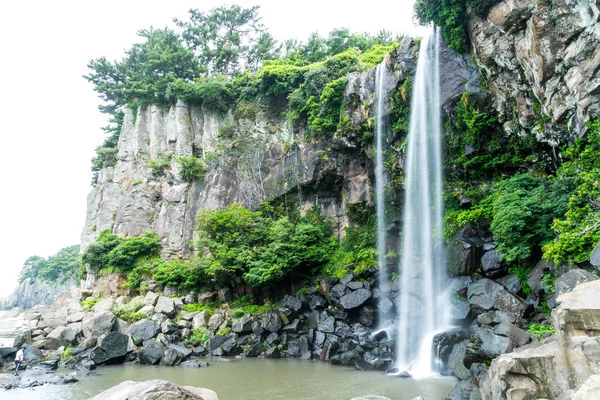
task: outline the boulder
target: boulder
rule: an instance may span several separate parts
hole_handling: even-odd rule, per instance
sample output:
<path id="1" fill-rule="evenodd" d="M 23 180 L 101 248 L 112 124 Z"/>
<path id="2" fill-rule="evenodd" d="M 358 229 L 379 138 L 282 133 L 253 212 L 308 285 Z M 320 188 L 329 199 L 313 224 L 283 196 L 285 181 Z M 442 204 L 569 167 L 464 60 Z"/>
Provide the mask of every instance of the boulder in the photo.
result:
<path id="1" fill-rule="evenodd" d="M 161 323 L 161 332 L 165 334 L 172 334 L 179 330 L 179 326 L 169 319 L 168 319 Z"/>
<path id="2" fill-rule="evenodd" d="M 175 317 L 176 311 L 175 305 L 173 299 L 164 296 L 160 296 L 157 301 L 155 307 L 155 312 L 163 314 L 171 318 Z"/>
<path id="3" fill-rule="evenodd" d="M 72 314 L 68 315 L 67 320 L 68 323 L 72 323 L 81 322 L 83 319 L 85 315 L 82 311 L 79 311 Z"/>
<path id="4" fill-rule="evenodd" d="M 116 305 L 115 306 L 115 301 L 112 297 L 108 297 L 101 300 L 97 303 L 94 305 L 93 310 L 95 313 L 99 313 L 107 311 L 111 311 Z"/>
<path id="5" fill-rule="evenodd" d="M 334 326 L 335 322 L 335 318 L 332 316 L 330 316 L 318 323 L 317 328 L 320 331 L 326 333 L 333 333 L 335 330 Z"/>
<path id="6" fill-rule="evenodd" d="M 527 302 L 508 290 L 503 286 L 487 278 L 484 278 L 471 284 L 468 289 L 467 295 L 467 299 L 471 306 L 472 311 L 477 315 L 490 310 L 496 310 L 512 312 L 517 316 L 522 317 L 527 314 L 531 307 Z"/>
<path id="7" fill-rule="evenodd" d="M 220 313 L 215 314 L 209 318 L 207 325 L 210 330 L 214 331 L 218 330 L 225 320 L 225 319 L 224 315 Z"/>
<path id="8" fill-rule="evenodd" d="M 160 328 L 158 324 L 153 321 L 146 319 L 142 319 L 129 326 L 128 330 L 128 334 L 133 338 L 142 340 L 148 340 L 154 338 L 159 332 Z"/>
<path id="9" fill-rule="evenodd" d="M 579 400 L 600 399 L 600 375 L 591 375 L 588 379 L 577 391 L 573 396 L 571 400 Z"/>
<path id="10" fill-rule="evenodd" d="M 367 395 L 365 396 L 352 398 L 351 400 L 392 400 L 386 397 L 374 395 Z M 412 400 L 417 400 L 418 398 L 414 399 Z"/>
<path id="11" fill-rule="evenodd" d="M 122 362 L 127 354 L 129 337 L 122 333 L 114 331 L 106 334 L 98 338 L 97 345 L 90 355 L 90 359 L 97 364 L 109 364 Z"/>
<path id="12" fill-rule="evenodd" d="M 560 295 L 557 299 L 559 306 L 552 311 L 552 316 L 555 322 L 555 327 L 559 327 L 559 334 L 567 336 L 600 336 L 600 279 L 578 285 L 573 291 Z"/>
<path id="13" fill-rule="evenodd" d="M 210 312 L 207 310 L 205 310 L 198 313 L 193 317 L 192 322 L 192 329 L 199 329 L 207 326 L 207 324 L 211 316 Z"/>
<path id="14" fill-rule="evenodd" d="M 498 335 L 488 329 L 482 329 L 477 332 L 472 337 L 467 345 L 464 361 L 464 365 L 469 368 L 474 363 L 480 363 L 491 360 L 502 354 L 510 352 L 514 348 L 513 341 L 506 336 Z"/>
<path id="15" fill-rule="evenodd" d="M 596 268 L 600 267 L 600 241 L 595 247 L 591 254 L 590 259 L 590 264 Z"/>
<path id="16" fill-rule="evenodd" d="M 218 290 L 218 298 L 221 303 L 228 303 L 232 298 L 231 289 L 227 288 L 222 288 Z"/>
<path id="17" fill-rule="evenodd" d="M 253 319 L 249 316 L 245 315 L 238 319 L 235 319 L 232 323 L 232 331 L 236 333 L 246 333 L 251 331 Z"/>
<path id="18" fill-rule="evenodd" d="M 562 294 L 570 292 L 578 285 L 582 283 L 589 282 L 599 279 L 594 275 L 586 270 L 580 269 L 573 269 L 562 275 L 556 280 L 555 290 L 555 294 L 558 296 Z"/>
<path id="19" fill-rule="evenodd" d="M 76 344 L 77 340 L 76 336 L 77 332 L 74 329 L 62 326 L 59 326 L 50 333 L 46 338 L 45 349 L 50 350 L 55 350 L 62 346 L 67 347 L 67 346 Z"/>
<path id="20" fill-rule="evenodd" d="M 501 322 L 491 330 L 497 335 L 504 336 L 512 340 L 513 347 L 520 347 L 530 343 L 532 339 L 531 335 L 527 332 L 519 328 L 508 322 Z"/>
<path id="21" fill-rule="evenodd" d="M 126 381 L 91 398 L 90 400 L 156 400 L 160 399 L 177 400 L 218 400 L 215 392 L 207 389 L 180 386 L 170 382 L 161 380 L 152 380 L 143 382 Z"/>
<path id="22" fill-rule="evenodd" d="M 287 307 L 295 312 L 299 312 L 302 307 L 302 303 L 297 297 L 286 295 L 288 296 L 285 296 L 280 305 L 283 307 Z"/>
<path id="23" fill-rule="evenodd" d="M 59 326 L 64 326 L 68 323 L 67 319 L 68 315 L 67 309 L 66 307 L 62 307 L 55 311 L 50 311 L 44 312 L 37 326 L 40 330 L 48 327 L 53 329 Z"/>
<path id="24" fill-rule="evenodd" d="M 344 295 L 340 299 L 340 304 L 343 308 L 347 310 L 355 308 L 360 306 L 366 302 L 372 295 L 371 291 L 363 288 L 356 290 Z"/>
<path id="25" fill-rule="evenodd" d="M 144 298 L 144 302 L 146 305 L 153 306 L 153 308 L 156 304 L 158 300 L 158 295 L 155 293 L 151 291 L 149 291 Z"/>
<path id="26" fill-rule="evenodd" d="M 184 356 L 184 354 L 173 348 L 168 348 L 164 353 L 162 359 L 161 357 L 160 364 L 163 365 L 172 366 L 177 365 L 183 360 Z"/>
<path id="27" fill-rule="evenodd" d="M 475 236 L 469 223 L 465 228 L 458 232 L 448 246 L 447 258 L 448 262 L 448 271 L 453 276 L 467 276 L 475 273 L 480 266 L 483 249 L 482 249 L 484 242 L 481 238 Z"/>
<path id="28" fill-rule="evenodd" d="M 92 318 L 83 322 L 83 333 L 86 338 L 98 338 L 103 335 L 111 331 L 116 321 L 116 317 L 111 311 L 105 311 L 100 313 L 95 314 Z"/>
<path id="29" fill-rule="evenodd" d="M 460 380 L 466 380 L 471 378 L 469 370 L 465 367 L 464 362 L 465 355 L 467 347 L 468 342 L 470 341 L 466 340 L 462 342 L 455 345 L 454 346 L 448 358 L 448 367 L 456 377 Z"/>
<path id="30" fill-rule="evenodd" d="M 449 397 L 455 400 L 481 400 L 479 389 L 471 380 L 465 380 L 458 383 L 449 394 L 448 397 Z"/>
<path id="31" fill-rule="evenodd" d="M 369 327 L 373 324 L 374 320 L 376 317 L 376 308 L 375 310 L 374 308 L 367 306 L 360 308 L 359 315 L 359 322 L 363 325 Z"/>
<path id="32" fill-rule="evenodd" d="M 261 323 L 261 327 L 270 332 L 276 332 L 280 330 L 282 326 L 282 322 L 277 313 L 272 311 L 268 311 L 263 314 L 260 323 Z"/>
<path id="33" fill-rule="evenodd" d="M 143 343 L 143 347 L 138 353 L 140 360 L 141 364 L 146 364 L 153 365 L 158 363 L 162 357 L 165 351 L 165 348 L 162 343 L 154 340 L 148 340 Z"/>
<path id="34" fill-rule="evenodd" d="M 492 279 L 501 277 L 506 273 L 507 269 L 507 265 L 501 261 L 495 249 L 485 252 L 481 258 L 481 262 L 483 273 L 486 277 L 492 278 Z"/>

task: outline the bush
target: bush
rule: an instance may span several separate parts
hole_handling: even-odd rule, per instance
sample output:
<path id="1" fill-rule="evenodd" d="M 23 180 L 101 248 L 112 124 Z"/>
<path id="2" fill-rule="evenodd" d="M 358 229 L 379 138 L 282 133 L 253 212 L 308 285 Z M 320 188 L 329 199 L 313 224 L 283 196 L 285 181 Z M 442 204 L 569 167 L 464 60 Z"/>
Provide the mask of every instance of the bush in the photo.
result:
<path id="1" fill-rule="evenodd" d="M 119 318 L 128 322 L 128 323 L 132 323 L 140 320 L 147 317 L 147 313 L 139 312 L 139 310 L 145 305 L 141 303 L 135 303 L 137 304 L 119 306 L 112 310 L 113 314 Z"/>
<path id="2" fill-rule="evenodd" d="M 555 328 L 551 325 L 542 324 L 538 323 L 530 323 L 527 331 L 535 337 L 538 341 L 541 340 L 543 335 L 549 334 L 551 335 L 555 333 Z"/>
<path id="3" fill-rule="evenodd" d="M 180 172 L 181 178 L 185 181 L 190 183 L 196 181 L 202 181 L 204 178 L 207 169 L 203 161 L 200 159 L 191 155 L 189 156 L 184 156 L 177 159 L 181 169 Z"/>
<path id="4" fill-rule="evenodd" d="M 90 297 L 85 300 L 82 301 L 81 304 L 82 307 L 88 307 L 91 311 L 96 304 L 102 299 L 100 298 L 98 298 Z"/>
<path id="5" fill-rule="evenodd" d="M 152 174 L 156 177 L 160 176 L 164 174 L 164 170 L 170 167 L 170 162 L 173 156 L 170 152 L 169 154 L 159 154 L 157 159 L 149 160 L 146 166 L 152 169 Z"/>

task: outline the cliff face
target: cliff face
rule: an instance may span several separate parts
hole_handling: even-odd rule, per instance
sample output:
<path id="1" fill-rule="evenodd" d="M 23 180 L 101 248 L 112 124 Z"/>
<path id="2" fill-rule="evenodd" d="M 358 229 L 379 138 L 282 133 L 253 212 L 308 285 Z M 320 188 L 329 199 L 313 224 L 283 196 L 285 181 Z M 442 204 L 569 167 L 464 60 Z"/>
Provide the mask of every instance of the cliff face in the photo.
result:
<path id="1" fill-rule="evenodd" d="M 486 20 L 473 19 L 469 25 L 476 63 L 485 73 L 489 90 L 493 95 L 494 106 L 505 119 L 504 128 L 507 134 L 535 134 L 538 140 L 555 147 L 569 139 L 586 134 L 585 122 L 600 116 L 600 100 L 598 93 L 600 86 L 600 27 L 598 23 L 599 11 L 595 0 L 506 0 L 492 9 Z"/>
<path id="2" fill-rule="evenodd" d="M 351 204 L 372 202 L 373 150 L 360 144 L 365 128 L 373 130 L 375 68 L 366 72 L 349 74 L 345 96 L 346 107 L 342 117 L 349 121 L 345 132 L 337 132 L 333 138 L 303 140 L 305 133 L 302 129 L 293 129 L 284 118 L 258 113 L 252 118 L 234 118 L 231 112 L 225 115 L 179 101 L 169 108 L 154 106 L 138 109 L 136 115 L 127 109 L 120 137 L 116 165 L 101 170 L 97 184 L 88 197 L 86 221 L 82 236 L 82 250 L 92 243 L 102 230 L 109 229 L 122 236 L 136 236 L 145 231 L 154 230 L 163 238 L 163 257 L 170 258 L 182 255 L 189 251 L 189 243 L 194 237 L 194 217 L 203 210 L 222 209 L 237 201 L 248 208 L 256 208 L 263 199 L 275 199 L 283 195 L 292 196 L 303 211 L 317 205 L 332 223 L 337 234 L 343 235 L 343 229 L 350 223 L 346 215 L 346 207 Z M 478 90 L 478 74 L 472 63 L 444 48 L 442 54 L 443 98 L 445 107 L 452 108 L 464 90 Z M 418 45 L 412 39 L 407 39 L 386 58 L 385 89 L 390 93 L 414 74 Z M 182 179 L 176 158 L 193 154 L 204 158 L 209 168 L 204 179 L 190 184 Z M 150 160 L 162 159 L 171 154 L 171 161 L 162 174 L 156 176 L 149 165 Z"/>

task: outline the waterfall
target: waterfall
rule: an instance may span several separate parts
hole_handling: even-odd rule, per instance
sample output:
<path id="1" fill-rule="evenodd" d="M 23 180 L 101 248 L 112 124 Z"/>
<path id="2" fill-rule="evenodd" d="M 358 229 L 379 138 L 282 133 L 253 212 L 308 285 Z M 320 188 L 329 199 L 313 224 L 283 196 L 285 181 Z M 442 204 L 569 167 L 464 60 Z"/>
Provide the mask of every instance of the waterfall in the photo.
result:
<path id="1" fill-rule="evenodd" d="M 379 270 L 379 275 L 378 282 L 380 289 L 384 292 L 389 292 L 391 285 L 390 277 L 385 260 L 387 245 L 385 215 L 385 207 L 384 203 L 385 195 L 384 190 L 386 182 L 385 170 L 383 165 L 384 141 L 387 137 L 386 108 L 387 92 L 384 87 L 386 64 L 385 58 L 380 65 L 376 68 L 375 81 L 376 118 L 375 129 L 376 153 L 375 178 L 377 225 L 377 258 Z M 380 329 L 385 329 L 384 315 L 380 309 L 379 314 L 379 321 Z"/>
<path id="2" fill-rule="evenodd" d="M 433 374 L 432 338 L 449 323 L 443 310 L 445 305 L 446 270 L 442 232 L 443 224 L 441 146 L 440 88 L 439 69 L 439 33 L 437 29 L 422 39 L 413 89 L 406 163 L 404 167 L 405 185 L 403 229 L 399 270 L 400 278 L 400 292 L 398 334 L 396 357 L 398 371 L 406 371 L 415 378 Z"/>

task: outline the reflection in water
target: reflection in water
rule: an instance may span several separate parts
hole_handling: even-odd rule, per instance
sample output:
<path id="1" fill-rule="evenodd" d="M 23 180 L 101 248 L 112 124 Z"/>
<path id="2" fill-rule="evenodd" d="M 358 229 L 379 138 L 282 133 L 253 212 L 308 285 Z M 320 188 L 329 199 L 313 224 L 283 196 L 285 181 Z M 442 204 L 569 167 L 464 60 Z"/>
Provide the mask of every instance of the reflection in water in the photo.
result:
<path id="1" fill-rule="evenodd" d="M 81 379 L 79 383 L 62 386 L 44 386 L 31 389 L 23 389 L 0 392 L 0 399 L 21 400 L 83 400 L 95 395 L 125 380 L 139 380 L 162 379 L 172 381 L 178 384 L 205 387 L 216 391 L 220 400 L 349 400 L 354 397 L 371 394 L 389 397 L 393 400 L 410 400 L 419 395 L 428 400 L 438 400 L 446 395 L 457 382 L 452 378 L 437 378 L 418 380 L 393 378 L 378 372 L 360 372 L 351 368 L 337 367 L 327 363 L 293 360 L 242 359 L 228 362 L 209 361 L 209 368 L 195 369 L 154 366 L 108 366 L 98 368 L 97 375 Z"/>

